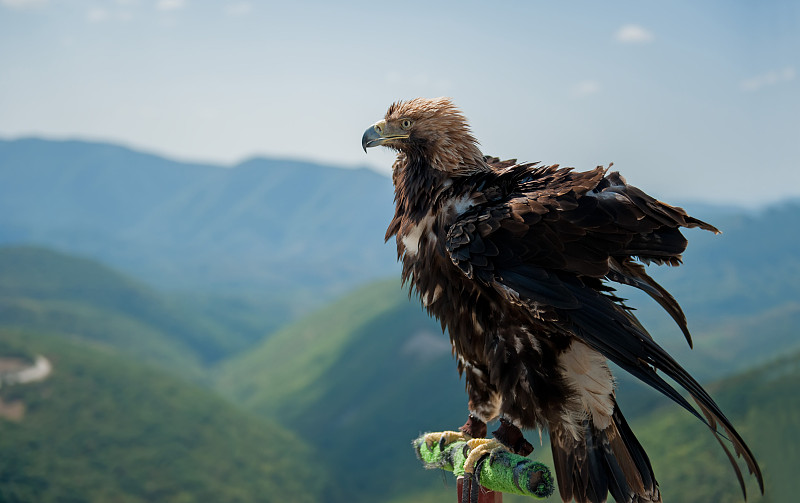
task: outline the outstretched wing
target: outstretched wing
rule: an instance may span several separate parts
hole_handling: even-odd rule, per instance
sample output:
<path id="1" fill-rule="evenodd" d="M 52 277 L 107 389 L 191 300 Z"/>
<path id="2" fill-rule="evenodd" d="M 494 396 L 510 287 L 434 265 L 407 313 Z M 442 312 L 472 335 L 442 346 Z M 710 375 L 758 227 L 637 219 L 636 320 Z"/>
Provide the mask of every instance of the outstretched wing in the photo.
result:
<path id="1" fill-rule="evenodd" d="M 493 187 L 505 187 L 503 191 L 486 193 L 487 202 L 465 212 L 448 230 L 446 248 L 453 262 L 467 276 L 494 290 L 507 302 L 523 306 L 538 320 L 553 323 L 562 333 L 576 336 L 622 368 L 675 401 L 708 425 L 717 437 L 726 436 L 763 488 L 762 476 L 750 450 L 707 392 L 668 354 L 658 345 L 630 312 L 601 280 L 608 279 L 640 288 L 657 300 L 677 322 L 690 341 L 684 315 L 673 298 L 644 272 L 644 267 L 635 260 L 677 265 L 686 246 L 680 227 L 697 227 L 717 232 L 714 227 L 688 216 L 683 210 L 657 201 L 640 190 L 627 184 L 617 173 L 608 174 L 601 168 L 583 174 L 552 167 L 510 166 L 499 174 Z M 660 370 L 688 391 L 699 407 L 702 415 L 675 389 L 655 371 Z M 732 462 L 744 492 L 743 476 L 726 446 L 720 441 Z"/>

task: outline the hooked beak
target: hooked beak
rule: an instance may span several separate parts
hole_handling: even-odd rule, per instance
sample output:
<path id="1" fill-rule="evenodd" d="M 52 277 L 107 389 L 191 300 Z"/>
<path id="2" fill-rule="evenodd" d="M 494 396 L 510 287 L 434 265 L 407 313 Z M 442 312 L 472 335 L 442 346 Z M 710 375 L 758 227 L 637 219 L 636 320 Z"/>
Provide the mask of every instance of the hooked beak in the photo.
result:
<path id="1" fill-rule="evenodd" d="M 391 130 L 387 125 L 385 120 L 380 120 L 368 128 L 364 133 L 362 137 L 362 147 L 366 153 L 367 148 L 383 145 L 392 140 L 409 138 L 409 134 L 404 131 L 400 131 L 396 132 Z"/>

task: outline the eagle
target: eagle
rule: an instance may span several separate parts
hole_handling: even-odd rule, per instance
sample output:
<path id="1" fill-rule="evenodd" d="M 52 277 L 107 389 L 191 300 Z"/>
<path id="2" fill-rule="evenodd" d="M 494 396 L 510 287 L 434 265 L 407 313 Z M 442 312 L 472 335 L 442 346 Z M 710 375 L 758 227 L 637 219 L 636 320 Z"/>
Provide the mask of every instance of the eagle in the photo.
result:
<path id="1" fill-rule="evenodd" d="M 615 382 L 608 361 L 672 399 L 707 425 L 729 457 L 746 498 L 744 478 L 728 444 L 756 478 L 763 494 L 763 475 L 750 449 L 711 397 L 653 338 L 611 286 L 615 283 L 635 287 L 652 297 L 674 320 L 692 346 L 686 318 L 675 298 L 646 273 L 646 264 L 678 266 L 687 243 L 680 228 L 698 228 L 717 233 L 717 228 L 628 184 L 621 175 L 601 166 L 586 172 L 539 163 L 504 160 L 483 154 L 463 114 L 448 97 L 393 102 L 383 118 L 369 127 L 362 136 L 362 149 L 384 145 L 398 153 L 392 171 L 396 207 L 384 239 L 395 238 L 404 282 L 449 335 L 459 373 L 465 378 L 469 415 L 462 428 L 441 440 L 485 438 L 488 421 L 500 420 L 491 440 L 518 454 L 529 455 L 533 446 L 523 437 L 522 429 L 549 430 L 557 483 L 563 502 L 604 502 L 610 493 L 617 502 L 661 502 L 661 493 L 648 457 L 625 419 L 615 397 Z M 669 377 L 687 392 L 696 406 L 661 376 Z"/>

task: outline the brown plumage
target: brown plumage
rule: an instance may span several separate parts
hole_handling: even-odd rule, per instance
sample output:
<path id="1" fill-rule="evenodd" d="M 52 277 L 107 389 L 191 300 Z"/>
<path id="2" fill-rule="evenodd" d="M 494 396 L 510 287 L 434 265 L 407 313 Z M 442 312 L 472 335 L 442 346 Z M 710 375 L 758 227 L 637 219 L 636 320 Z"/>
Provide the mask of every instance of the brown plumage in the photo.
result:
<path id="1" fill-rule="evenodd" d="M 627 183 L 619 174 L 600 167 L 586 172 L 483 156 L 461 112 L 447 98 L 410 100 L 393 104 L 383 119 L 367 129 L 361 141 L 364 149 L 382 144 L 399 152 L 393 167 L 396 209 L 385 239 L 396 238 L 403 279 L 447 330 L 468 392 L 470 418 L 461 430 L 472 436 L 485 435 L 485 423 L 500 417 L 502 426 L 494 435 L 511 449 L 526 454 L 532 449 L 516 428 L 549 429 L 559 488 L 563 501 L 602 502 L 611 494 L 619 502 L 657 502 L 662 500 L 648 457 L 626 422 L 615 399 L 614 380 L 606 363 L 608 359 L 687 409 L 711 428 L 730 458 L 744 492 L 744 479 L 726 443 L 742 458 L 763 492 L 762 474 L 749 448 L 708 394 L 649 334 L 609 285 L 609 281 L 630 285 L 645 291 L 669 313 L 692 344 L 685 317 L 676 300 L 646 273 L 643 263 L 678 265 L 687 243 L 679 228 L 692 226 L 718 233 L 713 226 L 687 215 L 684 210 L 662 203 Z M 661 371 L 690 393 L 700 413 L 656 372 Z"/>

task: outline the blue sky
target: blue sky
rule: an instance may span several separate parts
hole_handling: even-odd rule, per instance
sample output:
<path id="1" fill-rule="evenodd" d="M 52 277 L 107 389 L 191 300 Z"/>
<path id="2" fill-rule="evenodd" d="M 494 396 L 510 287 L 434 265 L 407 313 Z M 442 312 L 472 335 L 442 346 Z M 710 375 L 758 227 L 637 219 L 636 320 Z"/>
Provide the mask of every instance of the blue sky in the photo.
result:
<path id="1" fill-rule="evenodd" d="M 232 164 L 254 155 L 301 158 L 341 165 L 369 165 L 387 172 L 392 156 L 389 152 L 360 151 L 360 135 L 394 100 L 422 96 L 450 95 L 467 114 L 486 154 L 588 168 L 611 162 L 633 183 L 662 198 L 757 205 L 800 194 L 800 3 L 794 1 L 626 2 L 414 2 L 261 2 L 237 0 L 0 0 L 0 137 L 37 136 L 107 140 L 177 158 Z"/>

